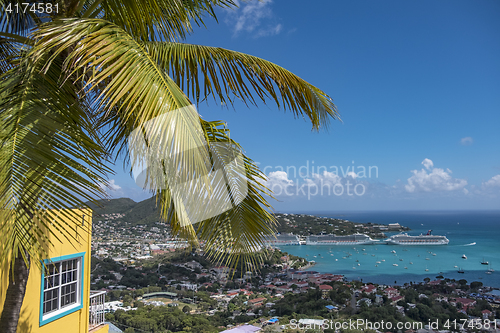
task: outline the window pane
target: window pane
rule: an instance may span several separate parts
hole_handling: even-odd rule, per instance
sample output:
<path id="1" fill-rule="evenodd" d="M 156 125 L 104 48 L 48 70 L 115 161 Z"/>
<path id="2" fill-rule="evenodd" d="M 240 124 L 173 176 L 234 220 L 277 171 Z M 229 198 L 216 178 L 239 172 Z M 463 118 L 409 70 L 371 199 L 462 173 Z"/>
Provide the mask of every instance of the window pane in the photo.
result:
<path id="1" fill-rule="evenodd" d="M 66 306 L 70 304 L 72 304 L 76 302 L 76 290 L 77 284 L 73 283 L 62 287 L 62 293 L 61 306 Z"/>
<path id="2" fill-rule="evenodd" d="M 79 259 L 73 259 L 49 264 L 44 269 L 45 274 L 43 283 L 44 291 L 42 297 L 43 297 L 42 310 L 43 314 L 47 314 L 55 312 L 64 307 L 70 306 L 78 302 L 77 292 L 80 284 L 78 272 Z"/>
<path id="3" fill-rule="evenodd" d="M 51 275 L 55 274 L 54 273 L 54 264 L 49 264 L 47 265 L 46 266 L 45 273 L 44 273 L 46 276 Z"/>
<path id="4" fill-rule="evenodd" d="M 49 290 L 44 292 L 44 296 L 43 311 L 44 314 L 58 309 L 58 289 L 52 289 L 54 290 Z"/>
<path id="5" fill-rule="evenodd" d="M 57 298 L 53 300 L 52 301 L 52 310 L 54 310 L 58 309 L 58 300 Z"/>

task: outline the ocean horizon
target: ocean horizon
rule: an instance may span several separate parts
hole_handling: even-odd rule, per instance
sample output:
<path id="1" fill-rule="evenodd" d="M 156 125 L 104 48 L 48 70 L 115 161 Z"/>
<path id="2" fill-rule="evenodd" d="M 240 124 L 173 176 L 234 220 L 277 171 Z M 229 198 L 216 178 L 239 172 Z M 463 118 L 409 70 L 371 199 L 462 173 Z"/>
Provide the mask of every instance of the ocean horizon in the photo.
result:
<path id="1" fill-rule="evenodd" d="M 432 234 L 446 236 L 449 240 L 449 245 L 433 246 L 408 246 L 375 244 L 371 245 L 341 246 L 320 245 L 316 246 L 293 245 L 280 247 L 281 250 L 317 262 L 314 266 L 308 269 L 324 273 L 344 274 L 348 280 L 359 280 L 381 284 L 400 285 L 411 282 L 415 283 L 423 282 L 426 277 L 434 280 L 440 275 L 452 279 L 464 279 L 469 282 L 478 281 L 487 286 L 500 288 L 500 210 L 466 210 L 462 211 L 374 211 L 352 212 L 305 212 L 295 213 L 343 219 L 359 223 L 378 223 L 382 224 L 397 223 L 410 228 L 409 235 L 420 235 L 432 230 Z M 387 237 L 398 233 L 386 232 Z M 488 265 L 480 264 L 487 261 Z M 487 273 L 490 268 L 493 272 Z M 463 259 L 464 254 L 468 259 Z M 463 270 L 463 274 L 457 272 Z"/>

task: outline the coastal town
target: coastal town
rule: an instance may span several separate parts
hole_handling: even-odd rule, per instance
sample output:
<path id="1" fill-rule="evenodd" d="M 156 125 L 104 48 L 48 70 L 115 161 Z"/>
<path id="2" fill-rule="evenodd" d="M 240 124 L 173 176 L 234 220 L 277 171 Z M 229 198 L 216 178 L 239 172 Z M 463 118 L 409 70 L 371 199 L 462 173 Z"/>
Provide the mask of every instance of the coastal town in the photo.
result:
<path id="1" fill-rule="evenodd" d="M 270 246 L 262 252 L 260 270 L 246 270 L 243 265 L 229 267 L 207 260 L 202 248 L 192 250 L 186 241 L 171 236 L 168 225 L 158 222 L 126 226 L 123 214 L 113 213 L 94 217 L 91 284 L 93 290 L 106 291 L 106 320 L 126 332 L 182 332 L 188 327 L 191 332 L 247 331 L 249 325 L 251 331 L 275 332 L 282 331 L 290 332 L 307 330 L 331 332 L 346 332 L 359 331 L 420 333 L 489 331 L 500 332 L 500 292 L 477 281 L 455 280 L 441 277 L 403 285 L 385 285 L 359 281 L 348 281 L 342 274 L 314 272 L 313 263 Z M 318 233 L 325 232 L 325 226 L 335 230 L 344 229 L 346 233 L 365 232 L 379 233 L 390 226 L 375 226 L 306 215 L 282 214 L 277 216 L 281 224 L 291 228 L 304 230 L 303 236 L 311 230 Z"/>

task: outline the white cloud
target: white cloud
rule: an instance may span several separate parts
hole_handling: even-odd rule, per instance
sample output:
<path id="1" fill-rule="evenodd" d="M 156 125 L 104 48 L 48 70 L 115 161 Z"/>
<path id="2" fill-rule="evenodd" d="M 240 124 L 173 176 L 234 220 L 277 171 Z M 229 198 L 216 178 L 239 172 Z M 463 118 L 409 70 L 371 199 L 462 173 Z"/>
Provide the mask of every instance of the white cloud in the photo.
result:
<path id="1" fill-rule="evenodd" d="M 260 1 L 254 0 L 241 4 L 239 0 L 234 3 L 240 8 L 228 9 L 227 12 L 227 16 L 225 22 L 233 28 L 234 37 L 243 32 L 251 33 L 255 38 L 280 34 L 283 28 L 282 24 L 275 23 L 273 19 L 275 18 L 271 8 L 272 0 L 262 0 Z"/>
<path id="2" fill-rule="evenodd" d="M 357 180 L 358 176 L 355 172 L 348 172 L 344 178 L 332 172 L 323 171 L 321 174 L 316 173 L 312 173 L 311 178 L 307 178 L 303 179 L 304 185 L 309 188 L 305 194 L 309 197 L 314 196 L 333 196 L 337 197 L 341 196 L 346 197 L 361 196 L 365 194 L 367 189 L 371 184 L 366 181 Z"/>
<path id="3" fill-rule="evenodd" d="M 487 181 L 482 183 L 482 187 L 485 188 L 491 188 L 500 187 L 500 174 L 494 176 L 490 179 Z"/>
<path id="4" fill-rule="evenodd" d="M 422 161 L 422 165 L 424 165 L 424 167 L 428 170 L 433 167 L 433 163 L 432 160 L 426 158 Z"/>
<path id="5" fill-rule="evenodd" d="M 273 191 L 276 191 L 278 187 L 279 188 L 282 189 L 295 184 L 292 180 L 288 179 L 288 174 L 284 171 L 275 171 L 269 173 L 268 178 L 264 185 Z"/>
<path id="6" fill-rule="evenodd" d="M 463 145 L 472 145 L 473 141 L 472 137 L 465 137 L 461 139 L 460 142 Z"/>
<path id="7" fill-rule="evenodd" d="M 416 192 L 426 192 L 449 191 L 461 190 L 467 185 L 467 181 L 464 179 L 459 179 L 451 177 L 451 170 L 449 169 L 433 168 L 433 162 L 429 159 L 425 159 L 422 163 L 427 170 L 422 169 L 420 170 L 412 170 L 413 175 L 408 180 L 408 182 L 405 186 L 406 191 L 411 193 Z"/>
<path id="8" fill-rule="evenodd" d="M 278 25 L 272 26 L 273 25 L 266 27 L 268 28 L 263 28 L 259 29 L 257 33 L 254 37 L 256 38 L 261 37 L 276 35 L 280 33 L 282 29 L 282 25 L 280 24 L 276 24 Z"/>
<path id="9" fill-rule="evenodd" d="M 98 185 L 104 190 L 118 191 L 121 190 L 121 186 L 120 186 L 117 184 L 116 184 L 114 179 L 111 179 L 108 183 L 107 185 L 102 183 Z"/>
<path id="10" fill-rule="evenodd" d="M 331 172 L 323 171 L 323 173 L 321 174 L 314 173 L 312 174 L 313 182 L 318 185 L 325 184 L 335 185 L 336 184 L 340 184 L 342 180 L 342 177 L 341 177 L 336 174 Z M 353 173 L 355 179 L 356 174 L 352 172 L 347 173 L 349 174 Z"/>
<path id="11" fill-rule="evenodd" d="M 352 178 L 355 179 L 359 176 L 354 172 L 352 171 L 350 172 L 349 173 L 348 171 L 347 176 Z"/>

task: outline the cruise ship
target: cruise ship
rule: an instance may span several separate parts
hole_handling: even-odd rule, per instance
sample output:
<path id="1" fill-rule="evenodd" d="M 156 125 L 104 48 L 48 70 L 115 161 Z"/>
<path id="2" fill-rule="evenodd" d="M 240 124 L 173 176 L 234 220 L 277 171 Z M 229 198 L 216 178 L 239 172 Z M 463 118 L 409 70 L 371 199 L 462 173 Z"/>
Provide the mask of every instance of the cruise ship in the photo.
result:
<path id="1" fill-rule="evenodd" d="M 300 245 L 300 241 L 299 236 L 291 234 L 276 234 L 275 236 L 271 236 L 266 238 L 264 242 L 265 246 L 274 246 L 293 245 Z"/>
<path id="2" fill-rule="evenodd" d="M 378 242 L 378 240 L 372 240 L 369 236 L 365 234 L 361 234 L 357 233 L 352 235 L 342 236 L 337 236 L 333 234 L 325 235 L 314 235 L 306 237 L 306 245 L 355 245 L 372 244 Z"/>
<path id="3" fill-rule="evenodd" d="M 433 235 L 431 234 L 432 230 L 429 230 L 426 235 L 413 236 L 406 234 L 408 233 L 403 233 L 391 236 L 389 239 L 385 240 L 386 244 L 397 245 L 446 245 L 450 242 L 445 236 Z"/>

